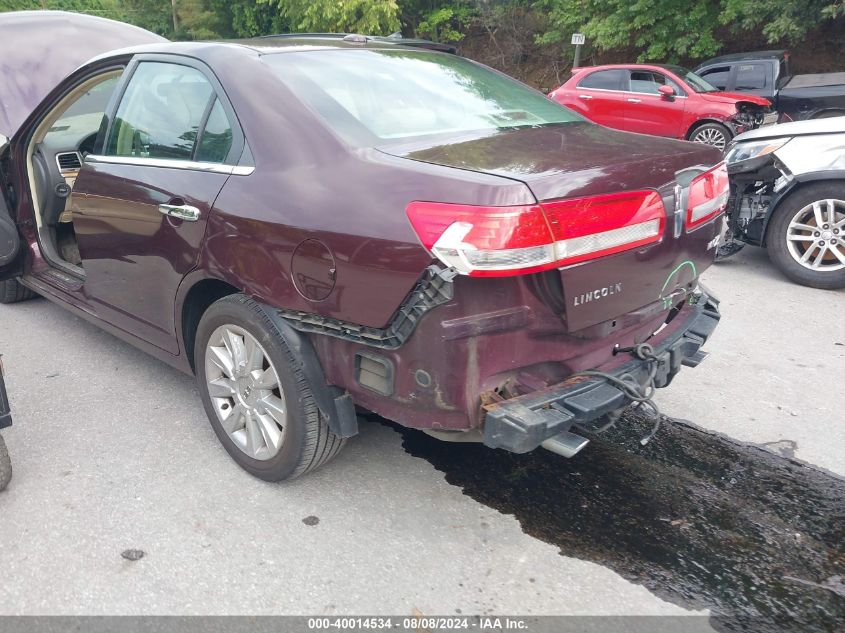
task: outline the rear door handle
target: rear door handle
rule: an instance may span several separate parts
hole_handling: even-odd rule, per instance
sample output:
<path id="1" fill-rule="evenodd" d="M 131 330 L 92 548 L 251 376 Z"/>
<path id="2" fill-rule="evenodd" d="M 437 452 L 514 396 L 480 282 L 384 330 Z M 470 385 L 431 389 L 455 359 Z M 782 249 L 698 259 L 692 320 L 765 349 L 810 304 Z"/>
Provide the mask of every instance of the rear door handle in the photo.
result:
<path id="1" fill-rule="evenodd" d="M 589 100 L 591 100 L 593 97 L 589 95 L 578 95 L 580 99 Z"/>
<path id="2" fill-rule="evenodd" d="M 639 103 L 642 101 L 639 99 L 633 98 L 629 98 L 626 100 L 630 103 Z"/>
<path id="3" fill-rule="evenodd" d="M 161 213 L 172 217 L 191 222 L 198 221 L 200 218 L 201 213 L 199 209 L 193 206 L 185 204 L 181 205 L 164 204 L 160 204 L 158 208 Z"/>

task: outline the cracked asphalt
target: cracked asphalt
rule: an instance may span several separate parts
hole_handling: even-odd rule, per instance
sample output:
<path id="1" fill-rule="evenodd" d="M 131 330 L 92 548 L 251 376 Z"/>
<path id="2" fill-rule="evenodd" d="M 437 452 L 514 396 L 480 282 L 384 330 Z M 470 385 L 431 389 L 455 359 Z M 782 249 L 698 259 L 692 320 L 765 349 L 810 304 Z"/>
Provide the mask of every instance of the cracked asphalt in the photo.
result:
<path id="1" fill-rule="evenodd" d="M 452 462 L 408 444 L 408 436 L 379 421 L 363 421 L 361 432 L 331 465 L 290 484 L 269 484 L 248 476 L 227 457 L 208 425 L 192 380 L 43 299 L 0 308 L 0 342 L 16 424 L 3 432 L 13 460 L 15 478 L 0 498 L 0 614 L 524 614 L 691 614 L 723 609 L 732 599 L 679 599 L 659 583 L 684 583 L 660 574 L 648 579 L 635 573 L 646 554 L 629 547 L 621 559 L 612 561 L 613 540 L 595 557 L 570 539 L 594 539 L 589 530 L 566 533 L 566 540 L 529 525 L 523 511 L 472 490 L 469 468 L 497 463 L 468 460 L 455 475 L 455 446 L 449 447 Z M 706 348 L 712 354 L 698 369 L 686 369 L 656 399 L 666 413 L 746 443 L 763 445 L 774 464 L 794 458 L 824 470 L 819 476 L 837 491 L 845 474 L 845 420 L 838 381 L 845 372 L 845 335 L 841 327 L 845 292 L 825 292 L 792 285 L 771 267 L 763 251 L 750 248 L 704 273 L 705 282 L 722 300 L 723 321 Z M 535 471 L 526 486 L 560 485 L 550 455 L 542 454 L 543 469 L 490 473 L 489 481 L 509 481 Z M 821 588 L 836 613 L 839 584 L 806 568 L 800 578 Z M 569 511 L 582 514 L 575 523 L 590 526 L 599 508 L 586 496 Z M 649 490 L 671 490 L 660 469 L 661 483 L 640 486 L 638 512 L 646 512 Z M 583 464 L 611 449 L 589 446 L 577 459 Z M 607 519 L 624 527 L 630 518 L 621 504 Z M 619 478 L 597 476 L 594 493 L 619 484 Z M 552 488 L 542 501 L 554 507 L 566 488 Z M 814 528 L 821 552 L 829 535 L 822 526 Z M 683 528 L 693 520 L 669 515 L 668 523 Z M 560 469 L 580 476 L 571 462 Z M 835 497 L 824 510 L 837 511 Z M 685 550 L 683 530 L 676 547 Z"/>

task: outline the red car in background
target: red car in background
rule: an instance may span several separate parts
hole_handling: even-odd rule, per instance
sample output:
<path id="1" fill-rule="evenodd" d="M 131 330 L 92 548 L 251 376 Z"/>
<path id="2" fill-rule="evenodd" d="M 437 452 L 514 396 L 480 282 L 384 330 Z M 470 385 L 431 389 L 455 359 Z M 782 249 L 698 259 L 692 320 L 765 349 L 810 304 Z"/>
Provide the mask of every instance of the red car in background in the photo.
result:
<path id="1" fill-rule="evenodd" d="M 573 76 L 563 85 L 549 94 L 553 100 L 578 112 L 595 122 L 609 127 L 627 131 L 694 141 L 711 145 L 723 150 L 734 135 L 762 126 L 771 107 L 770 100 L 754 95 L 722 92 L 690 71 L 679 66 L 651 64 L 633 64 L 573 68 Z"/>

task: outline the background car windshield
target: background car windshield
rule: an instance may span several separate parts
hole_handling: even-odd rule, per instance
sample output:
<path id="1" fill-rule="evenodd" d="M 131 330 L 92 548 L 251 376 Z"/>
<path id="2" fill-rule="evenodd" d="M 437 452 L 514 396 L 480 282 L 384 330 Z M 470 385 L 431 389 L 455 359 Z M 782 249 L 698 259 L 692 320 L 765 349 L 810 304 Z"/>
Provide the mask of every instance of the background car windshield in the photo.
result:
<path id="1" fill-rule="evenodd" d="M 699 93 L 718 92 L 718 89 L 691 71 L 679 66 L 665 66 L 668 69 L 685 81 L 692 89 Z"/>
<path id="2" fill-rule="evenodd" d="M 551 125 L 583 120 L 580 116 L 514 80 L 454 55 L 421 51 L 389 50 L 329 50 L 266 55 L 263 59 L 298 96 L 327 120 L 329 124 L 351 142 L 357 145 L 407 139 L 429 135 Z"/>

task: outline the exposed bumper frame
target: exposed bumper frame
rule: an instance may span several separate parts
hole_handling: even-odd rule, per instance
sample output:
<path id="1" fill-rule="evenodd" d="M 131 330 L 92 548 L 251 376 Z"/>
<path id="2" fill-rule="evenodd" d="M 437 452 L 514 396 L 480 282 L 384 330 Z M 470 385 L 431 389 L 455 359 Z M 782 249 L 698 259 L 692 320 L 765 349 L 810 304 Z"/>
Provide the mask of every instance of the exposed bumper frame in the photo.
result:
<path id="1" fill-rule="evenodd" d="M 629 405 L 631 401 L 621 389 L 599 378 L 576 376 L 557 385 L 503 401 L 486 405 L 483 440 L 485 446 L 523 453 L 533 450 L 546 440 L 567 431 L 571 428 L 597 419 L 606 414 Z M 663 387 L 668 385 L 683 365 L 695 367 L 707 356 L 700 350 L 714 330 L 720 319 L 718 300 L 700 288 L 700 292 L 691 297 L 692 307 L 681 327 L 654 346 L 658 361 L 655 386 Z M 609 372 L 617 377 L 627 373 L 643 384 L 648 376 L 649 368 L 647 361 L 633 360 Z"/>

